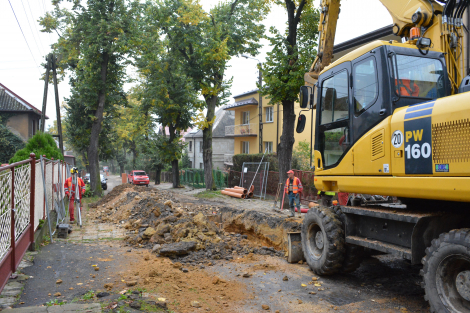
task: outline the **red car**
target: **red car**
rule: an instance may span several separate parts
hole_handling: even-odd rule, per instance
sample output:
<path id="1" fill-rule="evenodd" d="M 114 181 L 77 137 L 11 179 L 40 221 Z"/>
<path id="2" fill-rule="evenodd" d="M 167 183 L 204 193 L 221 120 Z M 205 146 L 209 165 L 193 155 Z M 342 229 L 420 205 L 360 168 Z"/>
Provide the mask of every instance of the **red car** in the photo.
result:
<path id="1" fill-rule="evenodd" d="M 149 183 L 149 178 L 145 171 L 139 170 L 133 170 L 128 176 L 128 183 L 136 185 L 144 185 L 148 187 Z"/>

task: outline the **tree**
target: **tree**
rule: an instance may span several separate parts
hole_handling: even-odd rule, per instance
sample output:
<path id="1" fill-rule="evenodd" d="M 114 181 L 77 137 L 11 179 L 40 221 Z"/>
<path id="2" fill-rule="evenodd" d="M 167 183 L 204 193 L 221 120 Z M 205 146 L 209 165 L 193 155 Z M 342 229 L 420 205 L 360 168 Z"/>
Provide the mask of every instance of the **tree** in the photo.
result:
<path id="1" fill-rule="evenodd" d="M 43 31 L 50 32 L 55 31 L 59 36 L 58 42 L 53 45 L 55 55 L 60 55 L 59 62 L 60 73 L 63 74 L 65 70 L 70 70 L 71 78 L 72 95 L 69 101 L 68 120 L 75 134 L 71 134 L 72 138 L 82 139 L 79 144 L 82 148 L 86 145 L 86 158 L 89 164 L 91 193 L 97 194 L 100 186 L 99 175 L 100 134 L 103 128 L 103 120 L 109 108 L 126 100 L 122 88 L 125 76 L 125 62 L 132 51 L 131 47 L 137 46 L 134 41 L 139 39 L 135 34 L 138 18 L 137 12 L 140 6 L 138 1 L 111 0 L 88 0 L 84 6 L 79 0 L 73 0 L 71 11 L 60 7 L 61 0 L 54 0 L 55 10 L 40 19 L 40 24 L 44 27 Z"/>
<path id="2" fill-rule="evenodd" d="M 45 155 L 47 159 L 64 160 L 63 156 L 58 148 L 56 143 L 51 135 L 45 133 L 39 132 L 32 136 L 28 141 L 23 149 L 17 151 L 14 156 L 10 159 L 9 163 L 19 162 L 23 160 L 28 159 L 30 154 L 34 153 L 38 159 L 41 155 Z"/>
<path id="3" fill-rule="evenodd" d="M 161 28 L 170 41 L 170 46 L 178 51 L 186 63 L 185 70 L 192 79 L 195 89 L 200 90 L 205 101 L 205 107 L 207 111 L 205 117 L 196 121 L 196 125 L 203 130 L 203 158 L 205 175 L 206 189 L 211 189 L 212 183 L 212 127 L 215 117 L 215 110 L 217 106 L 221 105 L 228 94 L 227 89 L 230 85 L 230 80 L 224 80 L 224 75 L 227 63 L 232 57 L 243 53 L 256 54 L 260 46 L 259 39 L 264 35 L 264 26 L 262 22 L 269 8 L 266 0 L 234 0 L 230 2 L 221 2 L 208 12 L 204 11 L 198 1 L 194 0 L 179 1 L 169 0 L 163 0 L 159 8 L 157 17 L 161 24 Z"/>
<path id="4" fill-rule="evenodd" d="M 266 61 L 262 68 L 262 72 L 265 83 L 260 89 L 261 93 L 271 99 L 270 103 L 281 103 L 283 107 L 283 122 L 281 138 L 277 148 L 277 152 L 279 164 L 279 182 L 284 183 L 287 176 L 286 172 L 291 168 L 293 147 L 295 142 L 294 135 L 295 119 L 294 104 L 298 99 L 299 88 L 304 84 L 304 75 L 308 70 L 316 55 L 315 49 L 318 31 L 319 11 L 313 7 L 313 0 L 303 0 L 299 1 L 285 0 L 276 3 L 284 3 L 288 18 L 286 31 L 282 35 L 274 26 L 270 30 L 273 36 L 268 38 L 273 48 L 268 54 Z"/>

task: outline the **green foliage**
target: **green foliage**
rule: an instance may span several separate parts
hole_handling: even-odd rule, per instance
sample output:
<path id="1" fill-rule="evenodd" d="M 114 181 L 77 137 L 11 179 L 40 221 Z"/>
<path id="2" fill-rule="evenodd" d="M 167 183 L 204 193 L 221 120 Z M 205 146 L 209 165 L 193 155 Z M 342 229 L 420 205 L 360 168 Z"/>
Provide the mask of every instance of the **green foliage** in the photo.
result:
<path id="1" fill-rule="evenodd" d="M 39 158 L 39 156 L 44 155 L 49 159 L 54 158 L 55 160 L 59 159 L 64 160 L 64 158 L 57 146 L 52 136 L 49 134 L 38 132 L 33 137 L 29 139 L 24 148 L 16 152 L 14 156 L 10 159 L 10 163 L 18 162 L 27 159 L 31 153 L 35 153 L 36 157 Z"/>
<path id="2" fill-rule="evenodd" d="M 314 8 L 312 0 L 302 0 L 303 6 L 300 13 L 298 12 L 300 5 L 296 9 L 299 19 L 288 20 L 286 32 L 281 33 L 274 27 L 269 28 L 272 36 L 268 38 L 272 47 L 272 51 L 268 53 L 266 61 L 263 65 L 262 71 L 264 84 L 260 89 L 261 93 L 271 99 L 271 103 L 281 103 L 284 101 L 297 101 L 299 92 L 300 86 L 304 85 L 304 75 L 309 69 L 316 55 L 316 51 L 318 32 L 318 25 L 320 12 Z M 292 9 L 295 5 L 292 0 L 285 0 L 286 6 L 288 11 Z"/>
<path id="3" fill-rule="evenodd" d="M 25 145 L 21 138 L 16 135 L 10 131 L 7 127 L 0 123 L 0 163 L 8 163 L 9 161 L 14 155 L 17 151 L 23 149 Z M 28 157 L 29 159 L 29 154 Z"/>
<path id="4" fill-rule="evenodd" d="M 186 150 L 183 153 L 181 160 L 181 164 L 180 167 L 183 168 L 189 168 L 190 166 L 190 159 L 188 154 Z"/>
<path id="5" fill-rule="evenodd" d="M 293 157 L 292 168 L 304 171 L 311 171 L 310 164 L 310 144 L 305 140 L 300 142 L 299 142 L 297 147 L 294 149 L 293 153 Z"/>
<path id="6" fill-rule="evenodd" d="M 240 172 L 242 171 L 242 167 L 244 162 L 260 162 L 264 154 L 260 153 L 258 154 L 238 154 L 233 156 L 233 170 L 236 171 Z M 274 152 L 270 154 L 266 154 L 263 159 L 263 162 L 269 162 L 269 170 L 272 171 L 276 171 L 276 173 L 279 169 L 277 156 Z"/>
<path id="7" fill-rule="evenodd" d="M 46 301 L 46 306 L 53 306 L 60 305 L 58 306 L 62 305 L 67 304 L 61 300 L 57 299 L 52 299 L 47 302 Z"/>
<path id="8" fill-rule="evenodd" d="M 71 95 L 67 101 L 66 112 L 64 120 L 67 130 L 67 140 L 75 151 L 84 156 L 87 165 L 93 166 L 93 171 L 98 171 L 98 158 L 106 159 L 111 157 L 115 149 L 112 144 L 115 137 L 113 123 L 117 115 L 116 107 L 126 105 L 127 100 L 123 88 L 126 77 L 126 66 L 129 62 L 130 56 L 135 53 L 134 48 L 139 46 L 140 40 L 138 33 L 141 6 L 139 1 L 111 0 L 92 0 L 82 1 L 74 0 L 72 6 L 63 4 L 64 0 L 53 0 L 54 9 L 39 20 L 44 32 L 56 32 L 59 36 L 58 41 L 52 45 L 54 54 L 61 57 L 58 60 L 59 73 L 63 78 L 68 70 L 70 79 Z M 99 183 L 92 179 L 93 192 L 98 192 Z"/>
<path id="9" fill-rule="evenodd" d="M 90 290 L 82 296 L 82 299 L 87 300 L 93 299 L 95 295 L 93 290 Z"/>

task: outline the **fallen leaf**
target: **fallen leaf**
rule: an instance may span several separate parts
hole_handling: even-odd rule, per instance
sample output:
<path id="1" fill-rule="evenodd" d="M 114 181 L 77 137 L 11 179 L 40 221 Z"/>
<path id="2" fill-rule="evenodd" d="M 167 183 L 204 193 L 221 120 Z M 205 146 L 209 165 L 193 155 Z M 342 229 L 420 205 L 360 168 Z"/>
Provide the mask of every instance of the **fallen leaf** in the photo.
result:
<path id="1" fill-rule="evenodd" d="M 301 284 L 302 287 L 306 287 L 308 285 L 304 284 Z"/>
<path id="2" fill-rule="evenodd" d="M 166 298 L 158 298 L 158 301 L 165 302 L 166 300 Z"/>

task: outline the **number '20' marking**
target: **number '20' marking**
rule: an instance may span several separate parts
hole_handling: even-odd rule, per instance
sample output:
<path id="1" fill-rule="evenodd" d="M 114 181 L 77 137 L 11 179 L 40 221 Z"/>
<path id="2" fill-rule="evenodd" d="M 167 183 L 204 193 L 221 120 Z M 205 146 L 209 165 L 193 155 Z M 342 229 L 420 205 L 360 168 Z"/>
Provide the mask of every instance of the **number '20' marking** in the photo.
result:
<path id="1" fill-rule="evenodd" d="M 406 157 L 408 159 L 417 159 L 421 157 L 425 158 L 429 158 L 431 154 L 431 147 L 429 143 L 423 143 L 422 145 L 418 144 L 408 145 L 405 147 Z"/>

